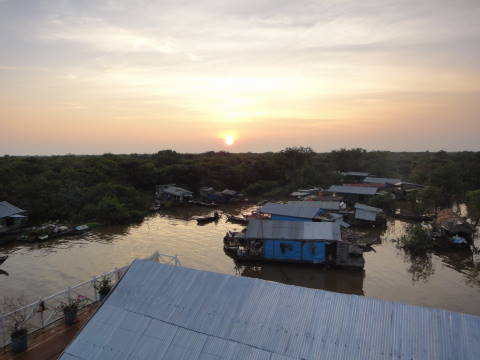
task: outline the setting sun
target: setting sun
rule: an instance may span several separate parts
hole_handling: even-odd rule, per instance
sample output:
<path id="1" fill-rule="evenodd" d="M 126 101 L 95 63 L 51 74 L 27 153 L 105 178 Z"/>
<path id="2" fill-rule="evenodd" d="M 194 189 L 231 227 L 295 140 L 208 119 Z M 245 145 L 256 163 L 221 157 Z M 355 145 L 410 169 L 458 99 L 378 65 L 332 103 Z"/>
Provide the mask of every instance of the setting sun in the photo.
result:
<path id="1" fill-rule="evenodd" d="M 236 139 L 235 138 L 233 135 L 226 135 L 224 136 L 224 140 L 226 144 L 226 145 L 231 146 L 233 145 Z"/>

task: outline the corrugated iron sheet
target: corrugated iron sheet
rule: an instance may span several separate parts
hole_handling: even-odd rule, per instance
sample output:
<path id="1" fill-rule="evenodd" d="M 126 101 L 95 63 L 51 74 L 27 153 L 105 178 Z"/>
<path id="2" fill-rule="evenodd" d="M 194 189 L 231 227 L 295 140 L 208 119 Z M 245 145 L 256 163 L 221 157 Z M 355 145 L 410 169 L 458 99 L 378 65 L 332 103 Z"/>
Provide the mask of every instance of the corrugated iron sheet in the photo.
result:
<path id="1" fill-rule="evenodd" d="M 298 201 L 299 202 L 285 203 L 287 204 L 273 203 L 268 203 L 264 205 L 260 208 L 260 212 L 270 214 L 285 216 L 296 217 L 301 218 L 312 219 L 319 214 L 322 210 L 320 207 L 306 204 L 308 202 Z"/>
<path id="2" fill-rule="evenodd" d="M 372 177 L 368 177 L 363 180 L 366 183 L 374 183 L 389 184 L 394 185 L 402 181 L 400 180 L 402 179 L 390 178 Z"/>
<path id="3" fill-rule="evenodd" d="M 355 209 L 360 209 L 365 211 L 377 213 L 381 213 L 383 210 L 379 208 L 374 207 L 359 203 L 355 203 L 354 205 Z"/>
<path id="4" fill-rule="evenodd" d="M 304 206 L 313 206 L 323 210 L 340 210 L 340 201 L 329 201 L 324 200 L 320 201 L 288 201 L 287 204 L 299 205 Z"/>
<path id="5" fill-rule="evenodd" d="M 25 210 L 19 208 L 11 204 L 6 201 L 1 201 L 0 204 L 0 218 L 2 218 L 17 214 L 20 214 L 25 212 Z"/>
<path id="6" fill-rule="evenodd" d="M 246 239 L 263 239 L 286 240 L 341 240 L 341 233 L 339 224 L 331 222 L 309 222 L 287 221 L 264 220 L 252 219 L 247 226 L 246 235 Z"/>
<path id="7" fill-rule="evenodd" d="M 436 309 L 408 305 L 282 284 L 256 279 L 232 276 L 137 260 L 133 264 L 113 292 L 62 355 L 61 360 L 127 359 L 144 360 L 150 359 L 167 360 L 186 359 L 190 360 L 253 359 L 263 360 L 312 359 L 451 359 L 480 360 L 480 317 Z"/>
<path id="8" fill-rule="evenodd" d="M 362 195 L 375 195 L 377 192 L 377 188 L 373 187 L 369 187 L 347 186 L 337 185 L 333 185 L 327 190 L 328 192 L 337 193 L 353 194 Z"/>

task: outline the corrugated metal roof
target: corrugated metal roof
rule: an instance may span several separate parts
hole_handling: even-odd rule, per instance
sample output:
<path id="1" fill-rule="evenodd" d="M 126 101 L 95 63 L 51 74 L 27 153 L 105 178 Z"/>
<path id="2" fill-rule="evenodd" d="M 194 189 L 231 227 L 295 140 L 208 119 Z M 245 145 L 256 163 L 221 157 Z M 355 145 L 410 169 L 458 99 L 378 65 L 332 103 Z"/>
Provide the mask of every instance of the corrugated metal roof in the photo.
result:
<path id="1" fill-rule="evenodd" d="M 341 234 L 339 224 L 331 222 L 314 222 L 292 221 L 286 221 L 264 220 L 254 219 L 249 221 L 246 232 L 246 239 L 265 239 L 288 240 L 341 240 Z"/>
<path id="2" fill-rule="evenodd" d="M 164 187 L 163 191 L 172 195 L 177 196 L 191 196 L 192 194 L 192 192 L 188 190 L 178 187 L 174 186 L 170 186 L 165 188 Z"/>
<path id="3" fill-rule="evenodd" d="M 383 211 L 382 209 L 366 205 L 365 204 L 355 203 L 354 205 L 355 209 L 360 209 L 371 212 L 380 213 Z"/>
<path id="4" fill-rule="evenodd" d="M 294 202 L 285 204 L 273 203 L 268 203 L 264 205 L 260 208 L 260 212 L 270 214 L 286 216 L 302 218 L 312 219 L 316 216 L 321 212 L 321 209 L 322 208 L 306 204 L 308 202 L 297 201 L 299 202 Z"/>
<path id="5" fill-rule="evenodd" d="M 363 181 L 367 183 L 373 183 L 390 184 L 395 185 L 395 184 L 400 182 L 401 180 L 402 179 L 390 178 L 371 177 L 368 177 L 363 180 Z"/>
<path id="6" fill-rule="evenodd" d="M 282 284 L 251 278 L 232 276 L 137 260 L 132 265 L 112 293 L 61 356 L 61 360 L 90 360 L 103 359 L 167 360 L 186 359 L 191 360 L 254 359 L 258 360 L 319 359 L 453 359 L 476 360 L 480 358 L 480 317 L 442 310 L 403 304 Z"/>
<path id="7" fill-rule="evenodd" d="M 288 201 L 287 204 L 301 205 L 303 206 L 307 205 L 308 206 L 314 206 L 321 209 L 326 210 L 339 210 L 340 208 L 340 201 L 311 201 L 308 200 L 304 201 Z"/>
<path id="8" fill-rule="evenodd" d="M 328 192 L 337 193 L 353 194 L 362 195 L 375 195 L 377 191 L 377 188 L 373 187 L 367 187 L 349 186 L 337 185 L 333 185 L 327 190 Z"/>
<path id="9" fill-rule="evenodd" d="M 2 201 L 1 203 L 0 201 L 0 218 L 2 218 L 17 214 L 20 214 L 25 212 L 25 210 L 19 208 L 11 204 L 6 201 Z"/>
<path id="10" fill-rule="evenodd" d="M 350 171 L 346 172 L 342 172 L 340 173 L 344 176 L 352 176 L 365 177 L 369 176 L 369 173 L 365 172 L 361 172 Z"/>

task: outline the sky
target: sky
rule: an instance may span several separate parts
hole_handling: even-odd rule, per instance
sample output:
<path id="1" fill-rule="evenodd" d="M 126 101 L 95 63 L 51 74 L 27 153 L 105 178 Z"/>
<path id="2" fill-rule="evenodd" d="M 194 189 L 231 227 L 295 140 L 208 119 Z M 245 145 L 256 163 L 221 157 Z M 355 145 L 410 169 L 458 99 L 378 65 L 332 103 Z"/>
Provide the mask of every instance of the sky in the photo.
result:
<path id="1" fill-rule="evenodd" d="M 370 150 L 415 151 L 437 151 L 480 150 L 480 1 L 476 0 L 294 0 L 156 0 L 0 0 L 0 155 L 53 154 L 150 153 L 165 149 L 194 153 L 215 150 L 238 152 L 277 151 L 289 146 L 309 146 L 320 152 L 343 148 L 361 147 Z"/>

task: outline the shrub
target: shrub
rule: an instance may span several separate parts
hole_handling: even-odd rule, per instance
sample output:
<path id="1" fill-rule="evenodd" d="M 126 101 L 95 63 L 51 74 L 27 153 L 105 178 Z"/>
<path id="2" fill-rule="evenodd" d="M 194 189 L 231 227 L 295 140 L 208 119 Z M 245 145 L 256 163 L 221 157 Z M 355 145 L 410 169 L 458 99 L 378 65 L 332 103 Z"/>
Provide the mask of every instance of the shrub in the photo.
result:
<path id="1" fill-rule="evenodd" d="M 398 241 L 399 246 L 413 253 L 424 253 L 434 248 L 434 242 L 433 237 L 430 230 L 426 228 L 419 224 L 415 224 L 407 228 L 406 234 L 401 237 Z"/>

